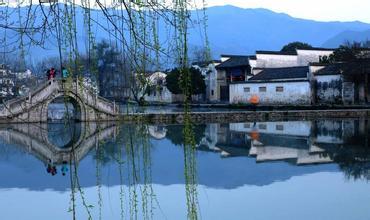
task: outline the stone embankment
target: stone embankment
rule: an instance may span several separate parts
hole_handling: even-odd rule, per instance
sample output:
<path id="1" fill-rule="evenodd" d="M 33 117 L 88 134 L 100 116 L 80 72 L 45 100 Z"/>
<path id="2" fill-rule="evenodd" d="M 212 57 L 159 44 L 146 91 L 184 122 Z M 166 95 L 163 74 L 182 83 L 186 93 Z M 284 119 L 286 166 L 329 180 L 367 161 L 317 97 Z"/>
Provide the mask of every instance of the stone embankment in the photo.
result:
<path id="1" fill-rule="evenodd" d="M 293 120 L 312 120 L 322 118 L 365 118 L 370 117 L 370 109 L 344 109 L 340 110 L 300 110 L 278 111 L 241 111 L 219 112 L 193 112 L 189 113 L 193 123 L 205 123 L 203 122 L 212 123 L 249 122 L 260 121 L 270 121 Z M 137 113 L 121 115 L 121 120 L 128 122 L 136 122 L 159 123 L 183 123 L 185 114 L 181 112 L 176 113 Z"/>

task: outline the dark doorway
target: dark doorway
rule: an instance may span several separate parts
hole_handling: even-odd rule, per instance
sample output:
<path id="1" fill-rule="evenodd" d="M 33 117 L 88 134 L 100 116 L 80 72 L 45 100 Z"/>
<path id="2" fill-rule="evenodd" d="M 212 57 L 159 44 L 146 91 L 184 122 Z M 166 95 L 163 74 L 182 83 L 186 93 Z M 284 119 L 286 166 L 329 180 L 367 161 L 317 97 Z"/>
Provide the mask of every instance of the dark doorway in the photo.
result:
<path id="1" fill-rule="evenodd" d="M 229 86 L 220 86 L 220 100 L 223 102 L 229 102 Z"/>

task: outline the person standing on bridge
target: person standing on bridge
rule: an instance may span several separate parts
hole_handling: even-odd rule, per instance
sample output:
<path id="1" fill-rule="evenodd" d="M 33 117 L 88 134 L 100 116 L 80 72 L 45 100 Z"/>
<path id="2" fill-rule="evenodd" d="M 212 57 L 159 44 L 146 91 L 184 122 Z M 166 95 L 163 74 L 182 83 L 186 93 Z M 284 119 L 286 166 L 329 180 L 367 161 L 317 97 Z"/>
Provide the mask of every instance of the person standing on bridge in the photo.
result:
<path id="1" fill-rule="evenodd" d="M 56 72 L 54 68 L 51 68 L 50 72 L 51 78 L 52 79 L 54 79 L 56 76 Z"/>
<path id="2" fill-rule="evenodd" d="M 65 79 L 67 78 L 69 74 L 67 69 L 64 67 L 62 67 L 61 71 L 62 69 L 62 78 Z"/>
<path id="3" fill-rule="evenodd" d="M 51 75 L 50 70 L 49 68 L 46 73 L 47 79 L 50 80 L 51 79 Z"/>

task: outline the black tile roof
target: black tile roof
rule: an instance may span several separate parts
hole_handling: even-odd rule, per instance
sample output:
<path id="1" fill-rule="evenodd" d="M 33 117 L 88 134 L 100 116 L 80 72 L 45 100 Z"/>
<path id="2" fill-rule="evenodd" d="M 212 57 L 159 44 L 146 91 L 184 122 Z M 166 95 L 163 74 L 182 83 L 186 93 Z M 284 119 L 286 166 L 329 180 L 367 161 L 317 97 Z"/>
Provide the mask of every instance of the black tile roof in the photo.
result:
<path id="1" fill-rule="evenodd" d="M 214 64 L 217 63 L 221 63 L 221 61 L 219 60 L 211 60 L 209 61 L 194 62 L 193 61 L 192 65 L 195 65 L 203 67 L 203 66 L 207 66 L 212 63 Z"/>
<path id="2" fill-rule="evenodd" d="M 216 67 L 218 69 L 228 68 L 239 67 L 246 67 L 250 66 L 249 62 L 250 56 L 230 56 L 230 58 Z"/>
<path id="3" fill-rule="evenodd" d="M 343 75 L 357 75 L 366 74 L 370 74 L 370 58 L 365 58 L 367 59 L 358 59 L 350 62 L 344 63 L 342 64 L 341 69 L 343 73 Z"/>
<path id="4" fill-rule="evenodd" d="M 307 78 L 307 74 L 309 71 L 309 67 L 307 66 L 303 66 L 299 67 L 295 67 L 277 68 L 266 68 L 256 75 L 248 80 L 249 81 L 267 81 L 272 80 L 291 79 L 295 79 L 302 78 L 306 79 Z"/>
<path id="5" fill-rule="evenodd" d="M 335 64 L 331 64 L 327 65 L 323 68 L 314 73 L 316 75 L 334 75 L 341 74 L 342 69 L 344 64 L 342 63 L 337 63 Z"/>
<path id="6" fill-rule="evenodd" d="M 297 55 L 297 52 L 296 51 L 292 52 L 288 52 L 276 51 L 269 51 L 260 50 L 256 51 L 256 54 L 264 54 L 279 55 Z"/>
<path id="7" fill-rule="evenodd" d="M 314 47 L 312 48 L 298 49 L 296 50 L 309 50 L 316 51 L 314 50 L 323 51 L 333 51 L 337 49 L 335 48 L 324 48 L 318 47 Z"/>

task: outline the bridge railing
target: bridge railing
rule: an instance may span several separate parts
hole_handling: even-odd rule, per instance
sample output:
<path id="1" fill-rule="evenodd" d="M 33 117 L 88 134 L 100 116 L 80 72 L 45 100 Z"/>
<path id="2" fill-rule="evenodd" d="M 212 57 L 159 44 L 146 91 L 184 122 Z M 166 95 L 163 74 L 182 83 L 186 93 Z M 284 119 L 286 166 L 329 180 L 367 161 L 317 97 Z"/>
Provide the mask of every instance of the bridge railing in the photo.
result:
<path id="1" fill-rule="evenodd" d="M 9 110 L 14 110 L 15 115 L 16 114 L 23 110 L 22 104 L 25 103 L 31 99 L 33 105 L 37 104 L 41 102 L 46 101 L 41 97 L 36 95 L 43 91 L 53 83 L 56 83 L 56 87 L 53 89 L 58 88 L 63 90 L 66 88 L 62 86 L 66 83 L 61 79 L 52 79 L 42 84 L 26 96 L 19 97 L 5 102 L 3 107 L 0 106 L 0 112 L 5 108 Z M 82 95 L 86 96 L 84 101 L 91 102 L 88 100 L 94 100 L 97 102 L 85 103 L 101 111 L 106 111 L 112 113 L 118 113 L 119 111 L 118 107 L 111 101 L 105 98 L 98 95 L 95 91 L 88 87 L 81 82 L 80 84 L 76 79 L 73 81 L 72 88 L 79 90 L 81 90 L 78 88 L 82 88 Z M 75 91 L 78 92 L 80 91 Z"/>

